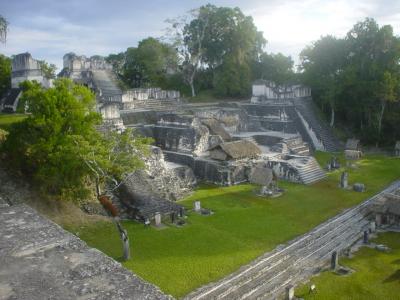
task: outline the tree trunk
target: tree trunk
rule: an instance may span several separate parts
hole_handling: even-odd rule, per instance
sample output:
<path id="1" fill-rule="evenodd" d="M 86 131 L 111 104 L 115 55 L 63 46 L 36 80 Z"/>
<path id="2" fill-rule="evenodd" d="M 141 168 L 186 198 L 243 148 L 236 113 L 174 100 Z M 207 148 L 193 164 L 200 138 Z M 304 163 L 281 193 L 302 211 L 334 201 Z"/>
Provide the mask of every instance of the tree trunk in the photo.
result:
<path id="1" fill-rule="evenodd" d="M 196 95 L 193 81 L 192 79 L 190 82 L 190 84 L 192 96 L 193 97 L 197 96 Z"/>
<path id="2" fill-rule="evenodd" d="M 333 106 L 331 104 L 331 114 L 330 127 L 334 127 L 335 117 L 335 111 Z"/>
<path id="3" fill-rule="evenodd" d="M 379 115 L 378 116 L 378 139 L 380 139 L 381 132 L 382 126 L 383 117 L 385 109 L 386 103 L 385 101 L 381 101 L 381 111 Z"/>

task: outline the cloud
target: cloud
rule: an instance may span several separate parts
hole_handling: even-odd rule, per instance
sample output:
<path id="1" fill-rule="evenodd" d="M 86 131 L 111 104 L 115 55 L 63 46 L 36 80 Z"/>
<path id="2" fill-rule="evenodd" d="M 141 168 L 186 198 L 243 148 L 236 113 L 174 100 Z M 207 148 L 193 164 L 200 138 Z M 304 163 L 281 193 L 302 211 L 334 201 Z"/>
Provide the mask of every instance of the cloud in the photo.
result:
<path id="1" fill-rule="evenodd" d="M 28 51 L 36 58 L 45 59 L 62 67 L 62 55 L 71 51 L 89 56 L 94 54 L 105 55 L 122 51 L 148 36 L 161 36 L 166 26 L 164 22 L 167 18 L 176 18 L 190 9 L 211 2 L 216 5 L 225 6 L 238 6 L 248 15 L 252 15 L 259 30 L 263 31 L 268 42 L 266 50 L 270 52 L 282 52 L 298 61 L 298 55 L 303 48 L 323 35 L 330 34 L 343 37 L 356 22 L 368 17 L 374 17 L 380 25 L 390 24 L 394 27 L 395 33 L 400 34 L 400 0 L 365 0 L 359 1 L 337 0 L 305 0 L 301 1 L 291 0 L 241 0 L 200 1 L 194 0 L 185 1 L 169 0 L 138 1 L 120 0 L 107 1 L 85 0 L 54 1 L 50 0 L 22 0 L 16 1 L 0 0 L 3 15 L 10 21 L 10 30 L 6 46 L 0 44 L 0 52 L 10 55 Z"/>

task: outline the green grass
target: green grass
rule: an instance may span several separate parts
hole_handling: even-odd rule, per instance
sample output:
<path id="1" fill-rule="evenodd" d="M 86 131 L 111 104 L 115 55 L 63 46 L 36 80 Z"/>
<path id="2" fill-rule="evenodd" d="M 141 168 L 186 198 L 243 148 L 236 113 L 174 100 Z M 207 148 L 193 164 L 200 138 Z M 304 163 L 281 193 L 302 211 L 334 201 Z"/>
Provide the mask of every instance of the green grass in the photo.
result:
<path id="1" fill-rule="evenodd" d="M 362 300 L 371 299 L 377 299 L 394 300 L 400 298 L 400 233 L 387 232 L 379 235 L 374 242 L 388 246 L 393 250 L 388 253 L 369 248 L 363 247 L 357 252 L 353 258 L 344 258 L 340 260 L 340 264 L 349 267 L 355 271 L 355 272 L 347 276 L 340 276 L 328 271 L 324 272 L 311 280 L 316 286 L 317 290 L 316 294 L 309 295 L 308 290 L 309 284 L 304 285 L 296 291 L 296 296 L 306 299 L 322 299 L 326 300 L 351 299 L 358 299 Z"/>
<path id="2" fill-rule="evenodd" d="M 26 115 L 20 114 L 0 114 L 0 128 L 7 130 L 11 124 L 17 122 L 21 121 L 26 118 Z"/>
<path id="3" fill-rule="evenodd" d="M 187 220 L 188 224 L 181 228 L 170 226 L 163 229 L 147 228 L 140 224 L 128 221 L 124 223 L 129 233 L 133 258 L 122 264 L 145 279 L 157 285 L 164 291 L 177 297 L 181 297 L 197 287 L 225 276 L 267 251 L 304 233 L 346 208 L 353 206 L 377 192 L 400 176 L 400 159 L 377 156 L 371 156 L 360 161 L 357 168 L 349 171 L 349 183 L 364 182 L 368 190 L 364 194 L 338 189 L 340 170 L 332 172 L 327 179 L 310 186 L 281 182 L 280 185 L 287 190 L 281 198 L 266 199 L 255 196 L 254 191 L 255 187 L 249 184 L 227 187 L 203 185 L 191 196 L 179 203 L 191 208 L 195 200 L 201 200 L 202 206 L 213 210 L 215 214 L 208 217 L 190 213 Z M 121 256 L 121 245 L 114 227 L 112 223 L 102 222 L 79 228 L 72 226 L 66 228 L 76 233 L 91 246 L 96 248 L 117 259 Z M 331 158 L 329 154 L 317 153 L 317 157 L 323 166 Z"/>

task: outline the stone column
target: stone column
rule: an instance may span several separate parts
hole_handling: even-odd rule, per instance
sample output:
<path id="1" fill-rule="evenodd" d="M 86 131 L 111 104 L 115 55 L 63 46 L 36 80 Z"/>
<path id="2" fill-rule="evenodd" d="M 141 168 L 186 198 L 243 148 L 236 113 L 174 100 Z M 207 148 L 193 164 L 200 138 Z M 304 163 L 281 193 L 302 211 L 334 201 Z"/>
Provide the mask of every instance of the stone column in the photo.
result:
<path id="1" fill-rule="evenodd" d="M 344 189 L 348 188 L 348 174 L 347 172 L 343 172 L 341 175 L 340 182 L 340 187 Z"/>
<path id="2" fill-rule="evenodd" d="M 368 231 L 364 231 L 363 236 L 363 242 L 364 244 L 368 244 L 369 240 L 369 235 Z"/>
<path id="3" fill-rule="evenodd" d="M 285 290 L 286 290 L 286 293 L 285 300 L 293 300 L 294 298 L 294 286 L 290 285 L 288 286 L 287 286 Z"/>
<path id="4" fill-rule="evenodd" d="M 382 215 L 380 214 L 376 214 L 375 219 L 376 226 L 379 227 L 382 223 Z"/>
<path id="5" fill-rule="evenodd" d="M 376 225 L 375 221 L 371 221 L 370 224 L 370 232 L 372 233 L 376 231 Z"/>
<path id="6" fill-rule="evenodd" d="M 199 201 L 195 201 L 194 204 L 194 209 L 196 212 L 200 212 L 201 210 L 201 202 Z"/>
<path id="7" fill-rule="evenodd" d="M 331 270 L 336 270 L 336 269 L 338 265 L 338 255 L 337 251 L 333 251 L 335 252 L 332 252 L 331 261 Z"/>
<path id="8" fill-rule="evenodd" d="M 161 225 L 161 214 L 158 212 L 156 212 L 155 215 L 155 224 L 157 227 Z"/>

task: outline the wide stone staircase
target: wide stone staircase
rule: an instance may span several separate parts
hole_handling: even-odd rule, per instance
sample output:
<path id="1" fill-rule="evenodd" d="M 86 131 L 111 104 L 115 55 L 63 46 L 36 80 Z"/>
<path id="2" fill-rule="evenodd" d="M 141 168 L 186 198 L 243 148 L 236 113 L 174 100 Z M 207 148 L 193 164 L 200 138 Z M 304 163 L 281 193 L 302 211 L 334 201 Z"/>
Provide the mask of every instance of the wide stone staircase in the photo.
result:
<path id="1" fill-rule="evenodd" d="M 152 110 L 175 110 L 180 103 L 178 99 L 148 99 L 144 100 L 134 100 L 133 105 L 133 109 Z"/>
<path id="2" fill-rule="evenodd" d="M 322 179 L 326 177 L 326 174 L 322 169 L 314 157 L 309 157 L 307 161 L 305 164 L 298 167 L 297 168 L 299 174 L 302 182 L 305 184 L 311 184 L 321 180 Z"/>
<path id="3" fill-rule="evenodd" d="M 215 283 L 203 287 L 187 295 L 185 299 L 276 299 L 281 296 L 287 286 L 296 285 L 318 272 L 329 264 L 332 253 L 336 251 L 340 254 L 362 238 L 364 231 L 369 229 L 370 221 L 368 220 L 369 206 L 380 194 L 390 192 L 400 187 L 400 182 L 397 181 L 382 192 L 359 205 L 342 213 L 318 226 L 308 233 L 293 240 L 286 245 L 265 254 L 249 264 L 241 268 L 236 272 Z"/>
<path id="4" fill-rule="evenodd" d="M 292 154 L 307 156 L 310 155 L 310 149 L 307 143 L 304 142 L 301 137 L 297 137 L 293 138 L 285 139 L 284 141 L 287 145 L 289 149 Z"/>
<path id="5" fill-rule="evenodd" d="M 294 101 L 295 106 L 297 113 L 301 115 L 306 121 L 321 141 L 324 146 L 326 152 L 337 152 L 343 149 L 343 148 L 340 142 L 336 137 L 326 122 L 326 121 L 318 117 L 316 110 L 311 98 L 305 98 L 298 101 Z"/>
<path id="6" fill-rule="evenodd" d="M 98 94 L 98 97 L 104 102 L 122 102 L 122 92 L 116 83 L 115 77 L 110 70 L 93 70 L 92 73 L 92 78 Z"/>

